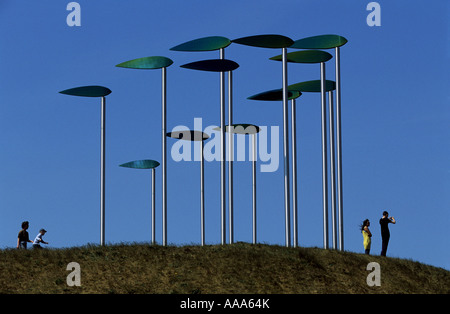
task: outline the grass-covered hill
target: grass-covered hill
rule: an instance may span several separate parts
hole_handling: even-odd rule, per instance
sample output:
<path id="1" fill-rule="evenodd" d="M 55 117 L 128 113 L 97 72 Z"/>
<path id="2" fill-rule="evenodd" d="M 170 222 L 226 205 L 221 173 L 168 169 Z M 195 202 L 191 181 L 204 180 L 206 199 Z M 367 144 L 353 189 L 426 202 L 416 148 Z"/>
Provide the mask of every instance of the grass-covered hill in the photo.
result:
<path id="1" fill-rule="evenodd" d="M 232 245 L 190 246 L 152 246 L 145 244 L 124 244 L 101 247 L 92 245 L 64 249 L 22 250 L 10 249 L 0 250 L 0 294 L 45 293 L 133 294 L 316 294 L 335 293 L 358 294 L 448 294 L 450 290 L 450 271 L 408 260 L 360 254 L 315 248 L 289 248 L 273 245 L 237 243 Z M 371 271 L 366 269 L 369 262 L 376 262 L 380 264 L 381 286 L 369 286 L 366 280 Z M 66 278 L 71 272 L 66 266 L 73 261 L 80 265 L 80 286 L 68 286 Z"/>

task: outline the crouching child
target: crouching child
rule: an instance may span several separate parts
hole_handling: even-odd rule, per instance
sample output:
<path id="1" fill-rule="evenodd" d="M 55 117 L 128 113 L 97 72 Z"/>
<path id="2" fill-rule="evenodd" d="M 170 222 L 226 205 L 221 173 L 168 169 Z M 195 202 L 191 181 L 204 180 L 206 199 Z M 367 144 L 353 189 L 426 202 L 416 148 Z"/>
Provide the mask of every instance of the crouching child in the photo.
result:
<path id="1" fill-rule="evenodd" d="M 38 248 L 36 249 L 42 248 L 40 244 L 42 243 L 47 244 L 49 243 L 47 242 L 45 242 L 42 238 L 45 234 L 47 231 L 45 229 L 41 229 L 36 237 L 33 242 L 33 248 Z"/>

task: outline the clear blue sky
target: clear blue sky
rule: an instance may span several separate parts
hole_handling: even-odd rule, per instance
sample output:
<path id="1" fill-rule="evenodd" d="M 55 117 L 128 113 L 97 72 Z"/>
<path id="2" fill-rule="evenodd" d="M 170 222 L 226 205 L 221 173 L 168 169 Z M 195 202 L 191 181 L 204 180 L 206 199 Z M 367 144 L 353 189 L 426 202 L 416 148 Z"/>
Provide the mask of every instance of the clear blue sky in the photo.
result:
<path id="1" fill-rule="evenodd" d="M 100 243 L 100 182 L 100 100 L 60 95 L 59 90 L 85 85 L 105 85 L 113 91 L 107 98 L 106 239 L 108 243 L 149 242 L 151 237 L 150 194 L 150 172 L 122 168 L 117 165 L 136 159 L 161 159 L 160 121 L 160 70 L 141 71 L 116 68 L 116 64 L 135 58 L 161 55 L 175 60 L 168 70 L 168 131 L 178 125 L 194 126 L 194 118 L 203 118 L 203 127 L 219 124 L 219 74 L 180 69 L 184 63 L 218 57 L 218 52 L 191 53 L 170 51 L 171 47 L 196 38 L 217 35 L 232 39 L 258 34 L 280 34 L 295 39 L 324 34 L 339 34 L 350 40 L 341 50 L 345 250 L 364 253 L 359 225 L 366 217 L 372 221 L 372 254 L 379 254 L 381 247 L 379 220 L 384 209 L 398 220 L 392 227 L 388 256 L 407 258 L 450 269 L 448 225 L 450 216 L 449 81 L 449 1 L 378 1 L 381 7 L 381 27 L 369 27 L 366 23 L 368 0 L 316 1 L 265 1 L 253 0 L 205 1 L 81 0 L 81 27 L 69 27 L 66 23 L 68 1 L 44 1 L 0 0 L 0 163 L 2 167 L 0 178 L 0 248 L 15 247 L 21 221 L 30 220 L 30 237 L 34 237 L 42 226 L 48 230 L 45 238 L 53 248 Z M 241 65 L 234 73 L 234 122 L 280 127 L 279 169 L 272 173 L 258 173 L 258 237 L 260 242 L 284 245 L 284 224 L 281 104 L 246 100 L 249 95 L 281 87 L 281 63 L 268 60 L 280 51 L 233 44 L 226 49 L 226 57 Z M 322 246 L 322 209 L 320 95 L 305 93 L 297 102 L 299 189 L 299 242 L 302 247 Z M 176 245 L 200 243 L 199 162 L 176 162 L 168 158 L 168 242 Z M 235 241 L 251 241 L 251 162 L 235 162 Z M 219 162 L 207 162 L 206 167 L 206 241 L 209 245 L 220 243 Z M 319 78 L 319 65 L 289 64 L 289 84 Z M 161 243 L 161 172 L 157 170 L 157 241 Z M 332 59 L 327 69 L 328 79 L 335 78 Z M 168 139 L 169 151 L 175 141 Z"/>

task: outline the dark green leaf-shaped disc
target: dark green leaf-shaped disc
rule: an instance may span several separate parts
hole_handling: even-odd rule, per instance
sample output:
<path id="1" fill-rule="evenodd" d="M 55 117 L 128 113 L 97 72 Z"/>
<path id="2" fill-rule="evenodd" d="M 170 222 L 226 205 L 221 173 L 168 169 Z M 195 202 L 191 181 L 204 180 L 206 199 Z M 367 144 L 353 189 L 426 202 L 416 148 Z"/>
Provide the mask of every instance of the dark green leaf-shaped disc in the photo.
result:
<path id="1" fill-rule="evenodd" d="M 294 84 L 288 86 L 288 90 L 292 91 L 309 92 L 321 92 L 321 81 L 319 80 L 314 80 L 310 81 L 307 81 Z M 326 92 L 330 91 L 335 90 L 336 86 L 335 82 L 330 80 L 326 80 Z"/>
<path id="2" fill-rule="evenodd" d="M 252 124 L 233 124 L 232 123 L 231 128 L 227 125 L 225 129 L 226 129 L 226 132 L 230 132 L 237 134 L 255 134 L 259 132 L 260 131 L 260 127 L 257 126 Z M 213 129 L 220 132 L 220 127 L 217 127 Z"/>
<path id="3" fill-rule="evenodd" d="M 161 164 L 160 163 L 154 160 L 136 160 L 138 161 L 133 161 L 125 163 L 119 166 L 124 167 L 138 169 L 152 169 L 157 167 Z"/>
<path id="4" fill-rule="evenodd" d="M 181 44 L 169 49 L 175 51 L 211 51 L 216 50 L 227 47 L 231 44 L 231 41 L 227 38 L 220 36 L 211 36 L 197 39 Z"/>
<path id="5" fill-rule="evenodd" d="M 331 59 L 332 55 L 327 52 L 319 50 L 306 50 L 302 51 L 298 51 L 292 52 L 287 54 L 287 62 L 302 63 L 318 63 L 325 62 Z M 273 57 L 269 60 L 282 61 L 282 55 L 280 55 Z"/>
<path id="6" fill-rule="evenodd" d="M 272 90 L 253 95 L 253 96 L 248 97 L 247 99 L 255 100 L 270 101 L 282 101 L 283 99 L 283 90 L 281 89 L 275 89 L 277 90 Z M 288 100 L 298 98 L 301 94 L 301 92 L 294 89 L 290 89 L 292 90 L 288 90 Z"/>
<path id="7" fill-rule="evenodd" d="M 337 35 L 320 35 L 318 36 L 314 36 L 301 39 L 295 41 L 293 45 L 290 46 L 290 48 L 307 49 L 328 49 L 342 46 L 347 43 L 347 39 L 341 36 Z"/>
<path id="8" fill-rule="evenodd" d="M 285 36 L 279 35 L 258 35 L 254 36 L 251 36 L 239 38 L 231 41 L 238 44 L 239 44 L 257 47 L 268 48 L 286 48 L 291 46 L 294 42 L 293 40 Z"/>
<path id="9" fill-rule="evenodd" d="M 239 64 L 231 60 L 225 59 L 212 59 L 208 60 L 204 60 L 190 63 L 180 66 L 184 68 L 197 70 L 217 72 L 225 72 L 232 71 L 238 68 Z"/>
<path id="10" fill-rule="evenodd" d="M 111 90 L 105 87 L 101 86 L 82 86 L 84 87 L 80 87 L 64 90 L 65 91 L 61 91 L 58 93 L 75 96 L 92 97 L 103 97 L 109 95 L 111 92 Z"/>
<path id="11" fill-rule="evenodd" d="M 176 131 L 167 133 L 167 136 L 173 138 L 186 140 L 193 141 L 203 141 L 208 139 L 210 137 L 206 133 L 199 131 L 185 130 L 181 130 L 183 131 Z"/>
<path id="12" fill-rule="evenodd" d="M 148 57 L 140 58 L 124 62 L 117 65 L 115 66 L 118 67 L 137 69 L 157 69 L 166 67 L 170 66 L 173 62 L 172 60 L 166 57 L 158 56 L 154 56 L 152 57 Z"/>

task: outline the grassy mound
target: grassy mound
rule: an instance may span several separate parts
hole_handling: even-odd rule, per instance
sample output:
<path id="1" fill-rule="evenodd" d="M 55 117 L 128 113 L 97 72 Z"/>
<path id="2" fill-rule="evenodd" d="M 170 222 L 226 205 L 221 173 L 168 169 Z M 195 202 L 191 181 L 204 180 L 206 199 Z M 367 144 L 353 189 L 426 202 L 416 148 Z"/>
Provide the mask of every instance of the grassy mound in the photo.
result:
<path id="1" fill-rule="evenodd" d="M 450 294 L 450 272 L 445 270 L 409 260 L 360 254 L 315 248 L 289 248 L 273 245 L 238 243 L 232 245 L 188 246 L 152 246 L 145 244 L 124 244 L 101 247 L 92 245 L 63 249 L 23 250 L 9 249 L 0 251 L 0 293 L 56 293 L 129 294 L 133 293 L 146 294 L 288 294 L 311 293 L 315 294 L 334 293 L 393 293 Z M 365 279 L 372 272 L 366 268 L 369 262 L 376 262 L 380 264 L 381 286 L 369 287 Z M 81 286 L 68 286 L 66 278 L 72 271 L 66 269 L 70 262 L 79 263 L 81 272 Z"/>

